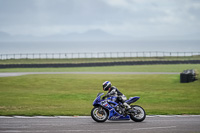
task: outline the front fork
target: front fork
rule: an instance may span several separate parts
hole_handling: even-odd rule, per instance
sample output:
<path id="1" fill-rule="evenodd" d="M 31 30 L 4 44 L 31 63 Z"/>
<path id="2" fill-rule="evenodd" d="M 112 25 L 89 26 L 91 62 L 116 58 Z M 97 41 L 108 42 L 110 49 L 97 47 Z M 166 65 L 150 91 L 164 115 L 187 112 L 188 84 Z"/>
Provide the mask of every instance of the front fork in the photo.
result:
<path id="1" fill-rule="evenodd" d="M 98 109 L 98 113 L 104 115 L 104 114 L 103 110 L 101 106 L 99 106 Z"/>

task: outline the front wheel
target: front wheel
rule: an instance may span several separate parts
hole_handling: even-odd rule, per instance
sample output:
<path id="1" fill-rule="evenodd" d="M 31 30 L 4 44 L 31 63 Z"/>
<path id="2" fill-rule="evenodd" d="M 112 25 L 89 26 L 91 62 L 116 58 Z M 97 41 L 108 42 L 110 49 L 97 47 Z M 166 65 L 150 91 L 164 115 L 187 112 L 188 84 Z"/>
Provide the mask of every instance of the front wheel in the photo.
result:
<path id="1" fill-rule="evenodd" d="M 104 122 L 108 119 L 108 115 L 107 111 L 103 108 L 99 107 L 94 107 L 91 111 L 91 117 L 97 122 Z"/>
<path id="2" fill-rule="evenodd" d="M 131 119 L 136 122 L 141 122 L 146 118 L 146 114 L 144 109 L 141 107 L 137 105 L 133 105 L 131 106 L 132 110 L 134 110 L 135 113 L 131 113 L 130 116 Z"/>

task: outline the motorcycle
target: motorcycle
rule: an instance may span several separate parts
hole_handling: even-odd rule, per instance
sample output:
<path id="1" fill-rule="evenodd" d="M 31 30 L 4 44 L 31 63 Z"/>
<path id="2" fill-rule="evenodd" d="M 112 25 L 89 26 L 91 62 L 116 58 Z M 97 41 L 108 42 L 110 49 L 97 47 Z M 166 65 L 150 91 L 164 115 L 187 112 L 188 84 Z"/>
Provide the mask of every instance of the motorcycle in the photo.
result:
<path id="1" fill-rule="evenodd" d="M 106 99 L 101 99 L 101 96 L 105 93 L 98 93 L 96 98 L 93 103 L 94 108 L 91 111 L 91 117 L 92 117 L 94 121 L 99 122 L 104 122 L 107 120 L 130 120 L 130 119 L 136 122 L 141 122 L 146 118 L 146 114 L 144 109 L 141 107 L 137 105 L 131 105 L 131 111 L 128 111 L 123 104 L 119 102 L 119 103 L 116 102 L 117 98 L 118 97 L 111 96 L 113 97 L 109 97 Z M 130 105 L 130 104 L 135 102 L 141 97 L 132 97 L 125 101 L 125 102 Z"/>

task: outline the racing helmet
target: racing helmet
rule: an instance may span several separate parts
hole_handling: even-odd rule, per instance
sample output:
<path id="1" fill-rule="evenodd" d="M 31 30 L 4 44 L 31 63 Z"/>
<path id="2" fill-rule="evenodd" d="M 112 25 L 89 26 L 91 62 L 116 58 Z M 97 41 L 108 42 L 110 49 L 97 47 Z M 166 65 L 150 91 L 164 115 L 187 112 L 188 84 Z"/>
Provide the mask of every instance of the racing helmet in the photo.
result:
<path id="1" fill-rule="evenodd" d="M 111 88 L 111 82 L 109 81 L 105 81 L 103 84 L 103 89 L 104 91 L 108 91 L 109 88 Z"/>

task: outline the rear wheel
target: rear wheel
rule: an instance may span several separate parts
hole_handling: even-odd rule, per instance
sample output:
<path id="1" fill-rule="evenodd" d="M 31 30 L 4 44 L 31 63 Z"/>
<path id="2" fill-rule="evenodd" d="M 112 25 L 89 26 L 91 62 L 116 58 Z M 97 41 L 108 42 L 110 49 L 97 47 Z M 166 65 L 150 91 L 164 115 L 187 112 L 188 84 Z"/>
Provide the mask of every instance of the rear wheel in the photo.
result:
<path id="1" fill-rule="evenodd" d="M 131 106 L 132 110 L 134 110 L 135 113 L 131 113 L 130 116 L 131 119 L 136 122 L 141 122 L 146 118 L 146 114 L 144 109 L 141 107 L 137 105 L 133 105 Z"/>
<path id="2" fill-rule="evenodd" d="M 100 109 L 99 107 L 94 107 L 91 111 L 91 117 L 97 122 L 104 122 L 108 119 L 108 115 L 107 111 L 103 108 L 102 107 L 100 112 L 99 108 Z"/>

